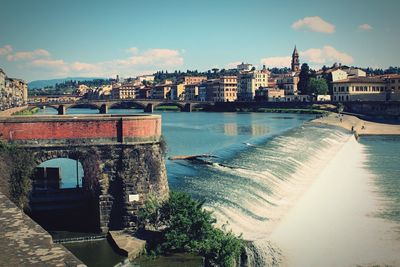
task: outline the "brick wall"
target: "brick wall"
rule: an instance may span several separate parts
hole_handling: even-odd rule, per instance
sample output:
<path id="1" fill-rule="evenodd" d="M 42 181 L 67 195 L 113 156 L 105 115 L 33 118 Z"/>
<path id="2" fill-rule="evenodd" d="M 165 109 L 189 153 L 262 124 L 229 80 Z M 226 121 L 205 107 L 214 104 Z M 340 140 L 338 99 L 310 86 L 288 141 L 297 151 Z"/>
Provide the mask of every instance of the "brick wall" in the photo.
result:
<path id="1" fill-rule="evenodd" d="M 52 117 L 18 117 L 0 118 L 0 138 L 10 141 L 23 140 L 44 140 L 77 139 L 100 139 L 104 141 L 104 139 L 117 140 L 125 139 L 146 138 L 158 138 L 161 134 L 161 117 L 152 115 L 150 116 L 117 116 L 119 117 L 105 116 L 77 117 L 61 117 L 56 116 Z"/>

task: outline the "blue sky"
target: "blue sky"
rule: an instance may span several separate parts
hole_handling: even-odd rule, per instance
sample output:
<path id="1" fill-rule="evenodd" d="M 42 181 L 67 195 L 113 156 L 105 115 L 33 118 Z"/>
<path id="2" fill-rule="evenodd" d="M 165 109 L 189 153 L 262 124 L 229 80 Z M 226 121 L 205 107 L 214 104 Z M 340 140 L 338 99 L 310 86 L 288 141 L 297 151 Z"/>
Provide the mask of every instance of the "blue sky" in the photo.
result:
<path id="1" fill-rule="evenodd" d="M 172 0 L 166 1 L 122 1 L 40 0 L 34 1 L 2 0 L 0 22 L 0 66 L 11 76 L 29 80 L 74 76 L 133 76 L 160 70 L 191 69 L 206 70 L 213 67 L 226 68 L 243 61 L 260 66 L 288 66 L 289 57 L 295 44 L 300 52 L 300 60 L 314 67 L 340 62 L 350 65 L 379 67 L 400 66 L 399 42 L 400 36 L 399 20 L 400 0 L 306 1 L 269 1 L 265 0 L 195 1 Z"/>

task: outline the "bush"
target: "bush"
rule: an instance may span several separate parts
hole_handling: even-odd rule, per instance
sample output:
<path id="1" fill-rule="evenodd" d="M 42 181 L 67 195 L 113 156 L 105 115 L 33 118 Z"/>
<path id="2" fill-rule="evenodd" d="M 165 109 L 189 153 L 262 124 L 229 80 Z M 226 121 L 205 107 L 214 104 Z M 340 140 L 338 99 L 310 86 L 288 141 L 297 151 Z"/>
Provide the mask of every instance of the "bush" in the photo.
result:
<path id="1" fill-rule="evenodd" d="M 20 208 L 25 210 L 29 209 L 29 196 L 32 188 L 31 181 L 35 166 L 35 163 L 32 154 L 28 153 L 24 150 L 13 145 L 10 145 L 6 143 L 0 143 L 0 157 L 2 162 L 0 172 L 0 180 L 6 184 L 2 184 L 3 190 L 14 203 Z"/>
<path id="2" fill-rule="evenodd" d="M 203 203 L 195 200 L 187 194 L 178 192 L 171 192 L 169 200 L 162 203 L 157 202 L 153 197 L 149 199 L 140 213 L 140 218 L 144 225 L 150 226 L 161 232 L 160 244 L 153 245 L 162 253 L 181 252 L 196 253 L 205 257 L 207 266 L 234 266 L 242 250 L 242 242 L 240 237 L 236 237 L 232 232 L 228 232 L 214 227 L 216 220 L 212 217 L 212 213 L 203 209 Z"/>

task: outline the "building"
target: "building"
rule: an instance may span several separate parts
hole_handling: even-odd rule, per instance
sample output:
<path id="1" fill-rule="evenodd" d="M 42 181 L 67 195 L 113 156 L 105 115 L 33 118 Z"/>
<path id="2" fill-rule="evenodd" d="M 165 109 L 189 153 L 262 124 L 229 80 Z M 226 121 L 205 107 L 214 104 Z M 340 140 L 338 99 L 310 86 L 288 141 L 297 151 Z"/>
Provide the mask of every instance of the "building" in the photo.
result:
<path id="1" fill-rule="evenodd" d="M 136 93 L 137 87 L 132 83 L 126 83 L 122 84 L 114 84 L 111 91 L 111 98 L 114 99 L 135 99 L 136 97 Z"/>
<path id="2" fill-rule="evenodd" d="M 199 85 L 199 97 L 198 97 L 200 101 L 226 102 L 231 102 L 236 101 L 237 97 L 237 76 L 222 76 L 217 79 L 211 79 L 206 81 Z"/>
<path id="3" fill-rule="evenodd" d="M 154 86 L 151 90 L 151 98 L 154 99 L 166 99 L 170 97 L 172 84 L 170 83 L 164 83 L 162 84 L 158 84 Z"/>
<path id="4" fill-rule="evenodd" d="M 388 100 L 399 101 L 400 101 L 400 74 L 390 74 L 388 75 L 384 75 L 383 78 L 385 81 L 387 86 Z"/>
<path id="5" fill-rule="evenodd" d="M 365 77 L 367 76 L 365 71 L 364 71 L 360 69 L 354 68 L 350 67 L 352 68 L 343 68 L 343 69 L 348 75 L 348 77 Z"/>
<path id="6" fill-rule="evenodd" d="M 255 91 L 261 87 L 268 87 L 269 71 L 264 68 L 261 70 L 244 71 L 239 73 L 237 77 L 238 77 L 237 84 L 237 99 L 240 101 L 253 101 L 255 97 Z"/>
<path id="7" fill-rule="evenodd" d="M 170 99 L 173 100 L 184 100 L 185 94 L 184 96 L 185 90 L 185 84 L 181 83 L 177 84 L 175 84 L 171 85 L 170 95 Z"/>
<path id="8" fill-rule="evenodd" d="M 207 80 L 207 77 L 205 76 L 186 76 L 184 77 L 182 82 L 186 85 L 197 84 L 199 84 Z"/>
<path id="9" fill-rule="evenodd" d="M 291 66 L 291 70 L 294 72 L 299 72 L 300 70 L 300 65 L 299 56 L 296 46 L 295 46 L 292 56 Z"/>
<path id="10" fill-rule="evenodd" d="M 277 83 L 278 87 L 284 90 L 285 91 L 285 95 L 297 95 L 298 93 L 298 89 L 299 77 L 298 73 L 294 72 L 286 74 L 284 74 L 278 76 Z"/>
<path id="11" fill-rule="evenodd" d="M 187 101 L 195 101 L 199 100 L 199 84 L 188 84 L 190 85 L 186 85 L 185 88 L 184 99 Z M 202 100 L 205 101 L 205 100 L 206 99 Z"/>
<path id="12" fill-rule="evenodd" d="M 256 90 L 256 98 L 255 96 L 256 101 L 261 101 L 278 102 L 285 101 L 285 90 L 277 88 L 260 88 Z"/>
<path id="13" fill-rule="evenodd" d="M 386 90 L 387 88 L 387 83 L 384 78 L 370 77 L 356 77 L 358 78 L 353 78 L 342 80 L 332 82 L 333 90 L 333 101 L 382 101 L 386 100 L 387 96 Z"/>
<path id="14" fill-rule="evenodd" d="M 0 106 L 1 110 L 7 109 L 13 107 L 20 106 L 24 105 L 28 103 L 28 87 L 26 82 L 20 79 L 12 78 L 7 77 L 4 71 L 0 70 L 0 101 L 1 99 Z"/>
<path id="15" fill-rule="evenodd" d="M 153 75 L 140 75 L 142 76 L 138 76 L 137 78 L 138 82 L 139 80 L 141 84 L 142 83 L 145 81 L 148 82 L 152 82 L 150 83 L 154 82 L 155 76 Z"/>
<path id="16" fill-rule="evenodd" d="M 221 76 L 219 80 L 219 96 L 216 101 L 221 102 L 232 102 L 237 100 L 237 77 L 235 76 Z"/>
<path id="17" fill-rule="evenodd" d="M 136 92 L 136 99 L 149 99 L 151 96 L 151 88 L 149 87 L 145 87 L 143 88 L 138 88 L 138 90 Z"/>
<path id="18" fill-rule="evenodd" d="M 253 65 L 252 64 L 244 63 L 242 62 L 241 64 L 237 65 L 237 70 L 240 72 L 247 72 L 252 70 L 253 69 Z"/>

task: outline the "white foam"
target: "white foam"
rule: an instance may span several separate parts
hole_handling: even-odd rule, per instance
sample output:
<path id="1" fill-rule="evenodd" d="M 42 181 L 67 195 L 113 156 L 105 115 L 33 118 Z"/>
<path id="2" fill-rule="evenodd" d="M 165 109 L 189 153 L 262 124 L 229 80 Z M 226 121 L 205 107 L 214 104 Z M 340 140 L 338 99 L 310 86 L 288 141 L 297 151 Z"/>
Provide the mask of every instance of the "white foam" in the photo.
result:
<path id="1" fill-rule="evenodd" d="M 400 266 L 400 245 L 399 236 L 394 229 L 396 225 L 371 215 L 380 206 L 371 186 L 371 179 L 375 178 L 363 166 L 366 160 L 363 146 L 351 138 L 341 149 L 323 170 L 312 185 L 272 232 L 269 239 L 280 246 L 287 258 L 289 266 L 347 266 L 381 264 L 385 264 L 393 266 Z"/>

